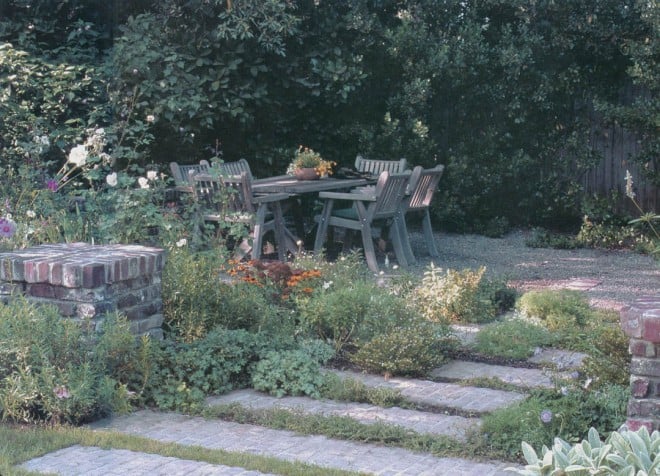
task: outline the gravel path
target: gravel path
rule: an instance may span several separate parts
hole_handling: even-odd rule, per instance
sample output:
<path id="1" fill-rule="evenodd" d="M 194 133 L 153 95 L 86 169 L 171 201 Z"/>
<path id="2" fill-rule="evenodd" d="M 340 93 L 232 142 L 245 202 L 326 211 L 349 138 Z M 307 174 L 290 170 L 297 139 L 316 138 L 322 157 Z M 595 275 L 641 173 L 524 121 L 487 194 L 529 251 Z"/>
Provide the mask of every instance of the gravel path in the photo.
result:
<path id="1" fill-rule="evenodd" d="M 444 269 L 458 269 L 486 267 L 488 277 L 505 277 L 511 285 L 521 290 L 544 288 L 565 288 L 582 290 L 587 293 L 593 305 L 617 310 L 640 297 L 660 294 L 660 262 L 649 256 L 627 251 L 594 250 L 590 249 L 562 250 L 526 247 L 525 242 L 532 232 L 526 231 L 517 231 L 500 238 L 490 238 L 478 235 L 461 235 L 440 233 L 436 235 L 440 256 L 434 260 L 427 254 L 422 235 L 413 234 L 412 245 L 418 257 L 418 264 L 412 270 L 420 273 L 432 262 Z"/>

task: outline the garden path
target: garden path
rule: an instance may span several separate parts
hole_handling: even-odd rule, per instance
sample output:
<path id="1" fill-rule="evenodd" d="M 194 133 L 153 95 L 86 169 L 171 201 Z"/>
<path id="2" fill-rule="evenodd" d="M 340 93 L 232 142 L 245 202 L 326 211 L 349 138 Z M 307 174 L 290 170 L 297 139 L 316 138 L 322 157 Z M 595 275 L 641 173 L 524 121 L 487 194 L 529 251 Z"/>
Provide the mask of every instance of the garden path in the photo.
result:
<path id="1" fill-rule="evenodd" d="M 333 439 L 317 435 L 312 436 L 251 425 L 192 417 L 175 413 L 163 413 L 146 410 L 123 416 L 119 416 L 91 424 L 92 428 L 137 435 L 156 440 L 273 457 L 290 461 L 301 461 L 313 465 L 379 475 L 505 475 L 504 468 L 510 464 L 499 461 L 476 461 L 458 458 L 443 458 L 396 448 Z M 358 379 L 369 386 L 397 388 L 410 400 L 422 404 L 426 411 L 407 410 L 399 408 L 384 409 L 370 405 L 315 400 L 302 397 L 273 398 L 250 390 L 243 390 L 207 400 L 208 405 L 235 404 L 255 408 L 282 408 L 309 414 L 319 414 L 349 417 L 361 422 L 397 425 L 422 433 L 442 435 L 463 441 L 470 430 L 479 427 L 479 414 L 524 398 L 522 393 L 465 386 L 443 382 L 393 378 L 343 371 L 344 376 Z M 62 475 L 104 474 L 141 475 L 203 474 L 208 475 L 257 475 L 261 473 L 244 469 L 121 450 L 73 446 L 29 461 L 22 467 L 37 472 L 49 472 Z M 540 370 L 497 366 L 471 362 L 455 361 L 435 371 L 435 377 L 449 380 L 462 367 L 473 378 L 503 376 L 514 382 L 524 382 L 525 386 L 547 385 L 547 376 Z"/>

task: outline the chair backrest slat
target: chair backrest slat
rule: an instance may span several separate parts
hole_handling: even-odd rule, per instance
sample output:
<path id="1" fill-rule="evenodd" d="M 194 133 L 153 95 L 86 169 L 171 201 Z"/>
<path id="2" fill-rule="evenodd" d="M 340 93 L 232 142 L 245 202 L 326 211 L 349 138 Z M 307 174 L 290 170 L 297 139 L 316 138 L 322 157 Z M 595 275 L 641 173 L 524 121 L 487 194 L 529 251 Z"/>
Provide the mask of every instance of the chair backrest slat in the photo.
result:
<path id="1" fill-rule="evenodd" d="M 405 192 L 409 182 L 410 177 L 410 173 L 396 174 L 390 174 L 387 170 L 380 174 L 376 187 L 375 193 L 377 198 L 369 210 L 373 219 L 380 219 L 393 217 L 399 212 Z"/>
<path id="2" fill-rule="evenodd" d="M 430 169 L 424 169 L 420 166 L 415 167 L 411 175 L 410 182 L 410 193 L 407 199 L 407 210 L 417 210 L 427 208 L 430 206 L 433 196 L 438 187 L 439 182 L 442 176 L 445 166 L 440 164 Z"/>
<path id="3" fill-rule="evenodd" d="M 358 172 L 369 173 L 373 175 L 379 175 L 382 171 L 387 171 L 391 173 L 403 173 L 407 168 L 407 161 L 404 157 L 398 160 L 384 160 L 368 159 L 358 154 L 355 161 L 355 168 Z"/>
<path id="4" fill-rule="evenodd" d="M 192 184 L 191 177 L 200 173 L 208 173 L 210 166 L 207 160 L 202 160 L 197 164 L 192 164 L 182 165 L 175 162 L 170 162 L 170 169 L 172 173 L 172 176 L 177 186 L 188 186 Z"/>
<path id="5" fill-rule="evenodd" d="M 252 198 L 251 181 L 246 173 L 244 172 L 239 175 L 235 175 L 220 177 L 216 177 L 206 174 L 198 174 L 192 177 L 194 191 L 196 199 L 210 208 L 224 214 L 243 212 L 254 213 L 254 207 Z"/>
<path id="6" fill-rule="evenodd" d="M 224 162 L 216 164 L 222 176 L 240 176 L 244 171 L 247 175 L 250 181 L 252 181 L 253 177 L 250 166 L 246 159 L 244 158 L 234 162 Z"/>

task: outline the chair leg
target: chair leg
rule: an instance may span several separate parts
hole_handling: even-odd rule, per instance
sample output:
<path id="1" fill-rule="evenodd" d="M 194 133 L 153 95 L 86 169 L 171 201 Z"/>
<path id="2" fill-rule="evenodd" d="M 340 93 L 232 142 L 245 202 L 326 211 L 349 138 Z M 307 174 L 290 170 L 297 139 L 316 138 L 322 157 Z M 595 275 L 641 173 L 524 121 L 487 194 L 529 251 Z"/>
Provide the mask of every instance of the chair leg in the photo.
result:
<path id="1" fill-rule="evenodd" d="M 262 250 L 262 243 L 264 231 L 264 226 L 267 208 L 266 204 L 260 204 L 256 212 L 255 223 L 253 229 L 252 259 L 260 259 Z"/>
<path id="2" fill-rule="evenodd" d="M 272 205 L 272 210 L 274 218 L 274 232 L 277 245 L 278 259 L 283 262 L 286 258 L 286 240 L 284 228 L 284 223 L 283 214 L 280 202 L 274 202 Z"/>
<path id="3" fill-rule="evenodd" d="M 423 230 L 424 236 L 430 255 L 437 258 L 440 254 L 436 246 L 435 241 L 434 235 L 431 224 L 430 215 L 428 209 L 424 209 L 423 226 Z"/>
<path id="4" fill-rule="evenodd" d="M 333 209 L 334 201 L 333 199 L 327 199 L 324 204 L 324 207 L 321 214 L 318 225 L 314 245 L 314 253 L 319 254 L 325 241 L 328 229 L 329 221 L 332 210 Z"/>
<path id="5" fill-rule="evenodd" d="M 372 232 L 371 227 L 362 227 L 361 232 L 363 244 L 364 255 L 368 265 L 369 269 L 375 273 L 379 273 L 379 270 L 374 247 L 373 243 Z"/>
<path id="6" fill-rule="evenodd" d="M 416 264 L 416 258 L 413 252 L 410 242 L 410 237 L 407 226 L 405 215 L 403 215 L 399 223 L 400 227 L 400 233 L 403 247 L 406 258 L 410 264 Z"/>
<path id="7" fill-rule="evenodd" d="M 390 229 L 390 233 L 392 237 L 393 246 L 397 260 L 401 266 L 406 267 L 415 262 L 414 256 L 410 260 L 407 254 L 407 248 L 411 248 L 408 241 L 407 235 L 403 229 L 404 225 L 402 225 L 403 217 L 396 217 Z"/>

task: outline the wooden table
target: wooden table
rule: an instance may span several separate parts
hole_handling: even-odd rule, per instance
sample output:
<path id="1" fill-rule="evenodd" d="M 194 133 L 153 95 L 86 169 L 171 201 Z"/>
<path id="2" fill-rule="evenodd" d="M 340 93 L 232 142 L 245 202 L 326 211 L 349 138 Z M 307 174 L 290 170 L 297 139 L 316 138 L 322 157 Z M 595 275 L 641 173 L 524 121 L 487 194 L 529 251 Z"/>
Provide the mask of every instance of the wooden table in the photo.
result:
<path id="1" fill-rule="evenodd" d="M 356 178 L 344 179 L 330 177 L 322 178 L 315 180 L 299 180 L 292 176 L 288 175 L 277 176 L 261 179 L 255 179 L 252 183 L 252 189 L 254 194 L 275 193 L 286 193 L 299 200 L 303 200 L 303 195 L 310 194 L 317 194 L 322 191 L 339 190 L 345 190 L 374 183 L 376 181 L 364 178 Z M 294 217 L 296 229 L 296 235 L 285 227 L 286 241 L 286 247 L 288 251 L 294 254 L 298 252 L 301 248 L 299 236 L 305 236 L 303 210 L 310 207 L 301 206 L 299 203 L 292 207 L 292 212 Z"/>
<path id="2" fill-rule="evenodd" d="M 292 195 L 298 195 L 312 193 L 317 193 L 323 191 L 349 189 L 355 187 L 374 183 L 374 180 L 360 178 L 350 179 L 340 179 L 331 177 L 323 178 L 316 180 L 299 180 L 292 176 L 288 175 L 284 175 L 266 178 L 253 180 L 252 187 L 254 193 L 288 193 Z"/>

